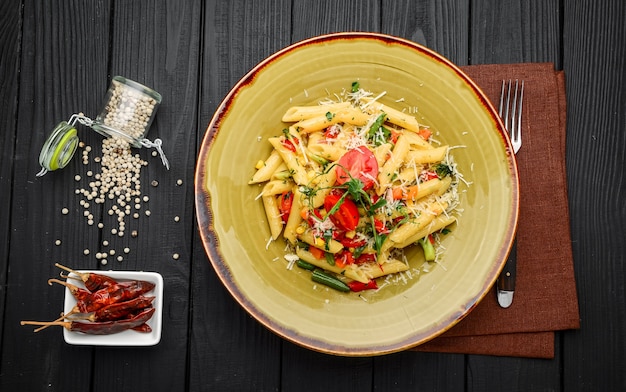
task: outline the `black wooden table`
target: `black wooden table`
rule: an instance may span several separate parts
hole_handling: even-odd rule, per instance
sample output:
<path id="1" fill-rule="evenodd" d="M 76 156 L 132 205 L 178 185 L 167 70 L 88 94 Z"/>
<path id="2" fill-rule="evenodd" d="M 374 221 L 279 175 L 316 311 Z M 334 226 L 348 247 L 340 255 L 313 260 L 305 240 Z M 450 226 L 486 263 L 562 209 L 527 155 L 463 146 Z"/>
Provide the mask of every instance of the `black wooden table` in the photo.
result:
<path id="1" fill-rule="evenodd" d="M 24 391 L 335 390 L 440 390 L 497 391 L 564 390 L 609 391 L 626 390 L 625 209 L 626 93 L 626 3 L 621 0 L 537 0 L 533 1 L 489 0 L 248 1 L 152 0 L 122 1 L 109 0 L 7 0 L 0 3 L 1 100 L 0 111 L 0 391 Z M 276 337 L 248 316 L 226 292 L 209 264 L 195 228 L 193 178 L 198 146 L 216 106 L 238 79 L 263 58 L 299 39 L 336 31 L 376 31 L 410 39 L 438 51 L 459 65 L 497 63 L 552 62 L 566 73 L 567 101 L 567 169 L 572 242 L 581 316 L 581 330 L 556 333 L 556 356 L 554 360 L 411 352 L 371 358 L 341 358 L 308 351 Z M 117 246 L 132 249 L 120 263 L 112 256 L 104 267 L 94 255 L 105 250 L 102 232 L 86 224 L 75 193 L 79 183 L 73 178 L 83 166 L 77 158 L 67 168 L 37 179 L 39 150 L 53 126 L 77 112 L 97 115 L 112 75 L 123 75 L 153 87 L 165 97 L 149 135 L 162 138 L 172 168 L 168 172 L 146 148 L 138 152 L 149 164 L 142 172 L 142 186 L 151 201 L 142 207 L 153 212 L 148 219 L 138 219 L 136 236 L 117 237 Z M 64 291 L 45 282 L 57 273 L 55 261 L 81 268 L 148 270 L 161 272 L 165 281 L 164 326 L 161 343 L 153 347 L 115 348 L 66 345 L 59 329 L 35 333 L 19 324 L 20 319 L 49 319 L 61 310 Z M 103 137 L 82 129 L 81 140 L 98 149 Z M 95 221 L 108 219 L 106 211 L 93 209 Z"/>

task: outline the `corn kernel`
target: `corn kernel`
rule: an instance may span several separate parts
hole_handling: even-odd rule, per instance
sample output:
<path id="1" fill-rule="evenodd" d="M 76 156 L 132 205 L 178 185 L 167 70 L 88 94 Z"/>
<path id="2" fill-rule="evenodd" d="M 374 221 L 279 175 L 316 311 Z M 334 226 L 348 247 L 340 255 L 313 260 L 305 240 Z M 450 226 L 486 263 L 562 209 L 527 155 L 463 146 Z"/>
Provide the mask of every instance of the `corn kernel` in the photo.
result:
<path id="1" fill-rule="evenodd" d="M 315 239 L 315 245 L 318 247 L 322 247 L 326 244 L 325 243 L 323 239 L 318 237 L 318 238 Z"/>
<path id="2" fill-rule="evenodd" d="M 295 230 L 296 233 L 299 234 L 303 234 L 305 230 L 306 229 L 302 226 L 298 226 Z"/>
<path id="3" fill-rule="evenodd" d="M 355 237 L 356 233 L 356 231 L 354 230 L 350 231 L 349 231 L 345 233 L 345 237 L 351 239 L 353 239 Z"/>
<path id="4" fill-rule="evenodd" d="M 260 169 L 264 167 L 265 166 L 265 162 L 263 160 L 259 160 L 256 164 L 255 167 L 256 169 Z"/>

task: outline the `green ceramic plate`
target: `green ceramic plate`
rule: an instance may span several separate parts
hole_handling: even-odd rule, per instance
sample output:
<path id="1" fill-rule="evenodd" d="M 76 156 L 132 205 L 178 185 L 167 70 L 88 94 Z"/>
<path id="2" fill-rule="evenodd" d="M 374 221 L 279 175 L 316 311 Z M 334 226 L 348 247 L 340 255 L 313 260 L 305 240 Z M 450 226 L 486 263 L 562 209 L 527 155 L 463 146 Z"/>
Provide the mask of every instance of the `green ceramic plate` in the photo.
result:
<path id="1" fill-rule="evenodd" d="M 508 254 L 518 219 L 518 182 L 517 167 L 501 122 L 488 100 L 480 90 L 462 71 L 440 55 L 415 43 L 386 35 L 366 33 L 339 33 L 305 40 L 284 49 L 264 60 L 237 83 L 218 108 L 209 125 L 200 150 L 195 179 L 196 204 L 200 234 L 209 259 L 222 282 L 241 306 L 262 324 L 285 339 L 317 351 L 346 356 L 378 355 L 403 350 L 428 341 L 456 324 L 489 292 Z M 439 133 L 438 139 L 452 146 L 463 146 L 453 151 L 458 167 L 470 185 L 462 187 L 461 206 L 464 211 L 453 231 L 444 237 L 445 257 L 429 272 L 364 295 L 366 301 L 354 293 L 344 294 L 312 284 L 308 271 L 286 269 L 283 242 L 276 242 L 266 247 L 270 235 L 261 201 L 256 199 L 261 187 L 246 184 L 253 174 L 256 162 L 270 153 L 267 137 L 279 134 L 284 127 L 279 118 L 292 105 L 315 104 L 332 92 L 340 92 L 358 80 L 362 88 L 375 92 L 387 91 L 383 102 L 409 110 L 417 107 L 417 119 Z M 412 262 L 419 263 L 421 254 L 417 250 L 409 255 Z"/>

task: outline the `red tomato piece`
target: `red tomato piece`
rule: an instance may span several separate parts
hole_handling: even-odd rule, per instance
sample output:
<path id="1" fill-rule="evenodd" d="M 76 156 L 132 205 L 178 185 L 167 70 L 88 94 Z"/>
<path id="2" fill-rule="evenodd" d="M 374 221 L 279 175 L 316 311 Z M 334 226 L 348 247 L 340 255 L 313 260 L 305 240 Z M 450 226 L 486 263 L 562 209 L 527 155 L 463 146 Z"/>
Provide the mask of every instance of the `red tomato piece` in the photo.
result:
<path id="1" fill-rule="evenodd" d="M 352 281 L 347 284 L 352 292 L 358 292 L 369 289 L 375 289 L 373 290 L 379 289 L 375 280 L 371 280 L 367 283 L 364 283 L 356 281 Z"/>
<path id="2" fill-rule="evenodd" d="M 330 215 L 331 220 L 339 229 L 347 231 L 353 230 L 357 227 L 359 219 L 359 213 L 356 204 L 351 200 L 346 197 L 343 199 L 336 212 Z M 342 197 L 340 193 L 332 192 L 324 199 L 324 207 L 329 213 Z"/>
<path id="3" fill-rule="evenodd" d="M 361 146 L 345 153 L 339 160 L 336 169 L 337 179 L 337 183 L 341 185 L 349 181 L 353 178 L 360 180 L 363 184 L 363 189 L 367 190 L 374 186 L 376 177 L 378 176 L 379 168 L 378 163 L 373 153 L 365 146 Z"/>
<path id="4" fill-rule="evenodd" d="M 423 181 L 427 181 L 438 178 L 438 176 L 436 172 L 432 171 L 425 171 L 420 174 L 420 179 Z"/>
<path id="5" fill-rule="evenodd" d="M 289 139 L 286 138 L 280 142 L 286 148 L 291 151 L 295 153 L 296 152 L 296 148 L 295 146 L 297 143 L 298 145 L 298 139 L 294 138 L 293 141 Z"/>
<path id="6" fill-rule="evenodd" d="M 293 203 L 293 192 L 285 192 L 280 195 L 278 199 L 279 210 L 281 215 L 282 223 L 286 223 L 289 217 L 291 208 Z"/>
<path id="7" fill-rule="evenodd" d="M 330 139 L 334 139 L 338 136 L 340 132 L 340 128 L 338 126 L 334 125 L 327 127 L 324 132 L 324 134 L 325 138 Z"/>
<path id="8" fill-rule="evenodd" d="M 417 133 L 425 140 L 428 141 L 432 133 L 429 129 L 425 128 L 421 128 Z"/>
<path id="9" fill-rule="evenodd" d="M 380 234 L 386 234 L 390 232 L 386 226 L 385 222 L 375 218 L 374 220 L 374 224 L 376 231 Z"/>
<path id="10" fill-rule="evenodd" d="M 344 236 L 345 237 L 342 237 L 337 239 L 344 247 L 349 248 L 357 248 L 365 245 L 368 242 L 364 239 L 360 238 L 348 238 Z"/>
<path id="11" fill-rule="evenodd" d="M 354 261 L 352 253 L 345 249 L 335 255 L 335 265 L 341 268 L 343 268 L 347 265 L 353 264 Z"/>
<path id="12" fill-rule="evenodd" d="M 313 209 L 313 214 L 308 214 L 307 218 L 306 219 L 309 226 L 313 228 L 315 226 L 316 222 L 323 220 L 323 218 L 321 214 L 319 209 L 315 209 L 314 211 Z"/>
<path id="13" fill-rule="evenodd" d="M 376 262 L 376 255 L 372 253 L 362 253 L 355 261 L 356 264 L 363 264 Z"/>

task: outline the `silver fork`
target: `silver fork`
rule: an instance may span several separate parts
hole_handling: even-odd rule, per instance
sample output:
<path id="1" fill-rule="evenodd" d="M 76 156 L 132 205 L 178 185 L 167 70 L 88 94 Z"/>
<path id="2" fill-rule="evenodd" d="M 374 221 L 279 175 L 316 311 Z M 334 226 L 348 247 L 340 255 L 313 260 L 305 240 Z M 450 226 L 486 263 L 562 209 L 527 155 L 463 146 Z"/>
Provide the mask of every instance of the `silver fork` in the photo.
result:
<path id="1" fill-rule="evenodd" d="M 515 81 L 514 91 L 513 92 L 512 80 L 508 80 L 508 88 L 505 81 L 503 79 L 502 84 L 499 109 L 499 114 L 503 121 L 506 129 L 509 133 L 510 140 L 515 154 L 518 152 L 522 144 L 521 130 L 522 118 L 522 111 L 524 87 L 524 80 L 522 80 L 520 85 L 518 80 Z M 511 103 L 511 93 L 514 93 L 513 100 Z M 504 106 L 504 102 L 506 97 L 506 106 Z"/>
<path id="2" fill-rule="evenodd" d="M 522 111 L 524 88 L 524 81 L 522 80 L 520 85 L 519 80 L 515 80 L 515 86 L 510 79 L 507 84 L 503 79 L 502 84 L 499 109 L 499 114 L 504 123 L 505 127 L 507 131 L 515 154 L 520 150 L 522 143 L 521 127 L 522 123 Z M 502 308 L 508 308 L 512 303 L 515 289 L 516 269 L 516 239 L 514 239 L 508 259 L 497 281 L 496 288 L 498 302 Z M 511 93 L 513 93 L 513 98 L 511 102 Z"/>

